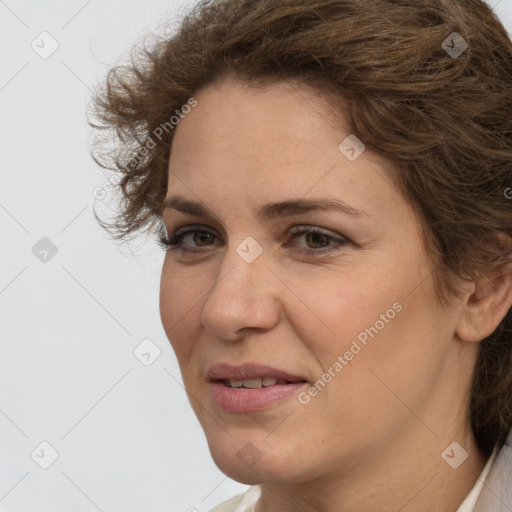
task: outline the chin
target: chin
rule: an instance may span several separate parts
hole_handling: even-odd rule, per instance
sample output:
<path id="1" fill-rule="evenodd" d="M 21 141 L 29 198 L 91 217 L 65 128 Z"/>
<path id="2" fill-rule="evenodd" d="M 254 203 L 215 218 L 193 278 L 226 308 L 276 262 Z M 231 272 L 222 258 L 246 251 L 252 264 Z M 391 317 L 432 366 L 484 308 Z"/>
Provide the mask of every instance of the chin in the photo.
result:
<path id="1" fill-rule="evenodd" d="M 299 483 L 304 479 L 291 468 L 299 469 L 297 462 L 297 451 L 284 445 L 275 446 L 264 441 L 264 437 L 251 439 L 251 436 L 247 436 L 242 439 L 226 435 L 222 442 L 218 439 L 212 440 L 208 439 L 208 444 L 213 461 L 222 472 L 232 479 L 240 483 L 248 485 L 255 485 L 267 482 L 276 481 L 290 483 Z"/>

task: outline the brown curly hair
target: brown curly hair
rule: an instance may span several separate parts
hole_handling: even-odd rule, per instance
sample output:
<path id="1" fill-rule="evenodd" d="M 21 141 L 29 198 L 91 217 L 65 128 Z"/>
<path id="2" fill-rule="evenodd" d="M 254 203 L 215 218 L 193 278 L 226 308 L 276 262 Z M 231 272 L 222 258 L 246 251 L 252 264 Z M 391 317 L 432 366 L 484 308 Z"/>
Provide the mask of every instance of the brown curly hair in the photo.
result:
<path id="1" fill-rule="evenodd" d="M 137 231 L 161 227 L 162 204 L 169 180 L 168 166 L 174 130 L 182 116 L 193 107 L 195 93 L 216 81 L 232 76 L 255 87 L 292 80 L 312 87 L 332 101 L 347 101 L 346 118 L 353 133 L 389 164 L 389 176 L 422 220 L 424 242 L 435 263 L 434 275 L 439 299 L 446 300 L 446 293 L 457 293 L 450 281 L 450 273 L 476 280 L 510 262 L 511 249 L 498 234 L 512 236 L 512 205 L 506 192 L 512 184 L 512 43 L 500 20 L 482 0 L 272 0 L 204 0 L 187 12 L 175 33 L 150 37 L 150 44 L 134 45 L 129 64 L 114 66 L 92 98 L 96 138 L 92 156 L 101 167 L 121 173 L 117 190 L 121 197 L 116 219 L 108 223 L 96 218 L 115 239 L 126 239 Z M 511 309 L 493 334 L 481 341 L 468 402 L 468 414 L 478 447 L 488 456 L 495 445 L 502 446 L 512 423 L 512 315 Z M 115 139 L 115 147 L 106 148 Z"/>

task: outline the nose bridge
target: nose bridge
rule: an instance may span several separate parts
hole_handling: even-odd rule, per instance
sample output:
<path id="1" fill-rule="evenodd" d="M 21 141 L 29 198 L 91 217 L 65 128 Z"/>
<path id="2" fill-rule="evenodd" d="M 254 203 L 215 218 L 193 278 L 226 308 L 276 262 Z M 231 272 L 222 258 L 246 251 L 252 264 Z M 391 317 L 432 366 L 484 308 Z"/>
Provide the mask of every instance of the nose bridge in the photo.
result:
<path id="1" fill-rule="evenodd" d="M 223 287 L 232 287 L 239 295 L 239 299 L 243 301 L 246 291 L 250 297 L 258 292 L 258 283 L 263 284 L 263 280 L 268 283 L 270 272 L 267 267 L 268 261 L 267 255 L 262 244 L 250 235 L 231 245 L 229 245 L 224 257 L 218 279 L 212 292 L 222 292 Z M 260 289 L 261 298 L 263 298 L 271 292 Z"/>
<path id="2" fill-rule="evenodd" d="M 267 263 L 262 246 L 252 237 L 248 237 L 234 247 L 229 248 L 224 257 L 218 277 L 203 305 L 201 316 L 201 322 L 216 336 L 228 339 L 233 339 L 239 330 L 247 327 L 270 328 L 278 321 L 279 316 L 276 306 L 276 289 L 273 283 L 272 273 L 267 267 Z"/>

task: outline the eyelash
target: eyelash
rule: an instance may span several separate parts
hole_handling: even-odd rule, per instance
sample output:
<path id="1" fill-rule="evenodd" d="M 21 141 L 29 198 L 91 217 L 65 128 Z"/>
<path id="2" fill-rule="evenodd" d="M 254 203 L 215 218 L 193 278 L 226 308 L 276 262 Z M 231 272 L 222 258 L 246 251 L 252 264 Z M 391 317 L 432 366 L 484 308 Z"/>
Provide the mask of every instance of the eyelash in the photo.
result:
<path id="1" fill-rule="evenodd" d="M 159 246 L 168 251 L 177 251 L 182 254 L 188 254 L 205 252 L 201 249 L 189 249 L 182 245 L 183 238 L 190 233 L 207 233 L 217 237 L 214 233 L 205 229 L 198 229 L 204 227 L 199 225 L 190 228 L 181 232 L 178 230 L 170 237 L 162 234 L 158 238 L 158 242 Z M 310 255 L 320 255 L 337 251 L 349 243 L 349 239 L 334 236 L 315 226 L 303 226 L 292 229 L 293 238 L 304 234 L 315 233 L 323 235 L 328 239 L 334 240 L 337 244 L 329 244 L 328 247 L 337 246 L 333 248 L 329 248 L 304 250 L 293 250 L 293 252 Z"/>

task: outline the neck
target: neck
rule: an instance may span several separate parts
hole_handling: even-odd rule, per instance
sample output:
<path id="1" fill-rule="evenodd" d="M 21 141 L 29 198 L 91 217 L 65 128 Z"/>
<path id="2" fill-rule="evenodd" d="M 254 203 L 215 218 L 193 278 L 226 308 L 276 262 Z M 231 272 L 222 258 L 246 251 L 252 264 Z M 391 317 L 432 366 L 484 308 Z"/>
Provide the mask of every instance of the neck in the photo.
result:
<path id="1" fill-rule="evenodd" d="M 373 512 L 377 510 L 381 512 L 455 512 L 477 481 L 487 460 L 477 447 L 470 428 L 463 428 L 437 436 L 418 421 L 417 427 L 411 436 L 405 436 L 400 432 L 387 446 L 375 453 L 349 474 L 339 471 L 324 475 L 314 481 L 295 483 L 269 482 L 261 484 L 261 495 L 254 512 Z M 457 449 L 445 451 L 456 440 L 468 453 L 468 458 L 455 470 L 441 456 L 442 452 L 454 466 L 458 455 Z"/>

